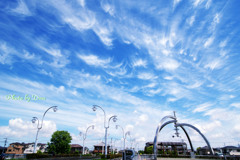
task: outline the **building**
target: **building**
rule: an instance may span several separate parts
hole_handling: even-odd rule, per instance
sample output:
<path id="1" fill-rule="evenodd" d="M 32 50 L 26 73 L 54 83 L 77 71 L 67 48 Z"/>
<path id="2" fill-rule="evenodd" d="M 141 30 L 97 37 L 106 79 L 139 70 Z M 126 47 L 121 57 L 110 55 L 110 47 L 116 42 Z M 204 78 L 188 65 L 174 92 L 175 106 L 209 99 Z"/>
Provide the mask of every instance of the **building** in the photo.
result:
<path id="1" fill-rule="evenodd" d="M 240 147 L 232 146 L 227 146 L 220 148 L 222 149 L 222 153 L 225 155 L 240 155 Z"/>
<path id="2" fill-rule="evenodd" d="M 184 142 L 159 142 L 158 141 L 157 146 L 158 153 L 169 153 L 169 151 L 172 152 L 176 152 L 178 154 L 186 154 L 187 152 L 187 144 Z M 147 142 L 145 148 L 151 146 L 153 146 L 153 142 Z"/>
<path id="3" fill-rule="evenodd" d="M 24 145 L 24 143 L 20 143 L 16 142 L 15 143 L 11 143 L 7 149 L 6 154 L 23 154 L 24 150 L 25 143 Z"/>
<path id="4" fill-rule="evenodd" d="M 233 155 L 237 156 L 240 155 L 240 147 L 232 146 L 224 146 L 226 147 L 218 148 L 213 148 L 214 154 L 218 154 L 229 155 Z M 204 147 L 200 147 L 197 149 L 197 153 L 200 155 L 210 155 L 210 151 L 208 147 L 206 146 Z"/>
<path id="5" fill-rule="evenodd" d="M 33 153 L 34 149 L 34 143 L 27 143 L 29 144 L 25 144 L 24 151 L 23 153 L 25 154 L 29 154 Z"/>
<path id="6" fill-rule="evenodd" d="M 24 152 L 22 153 L 26 154 L 30 154 L 33 153 L 34 149 L 34 144 L 36 143 L 28 143 L 24 145 Z M 41 153 L 47 152 L 47 144 L 39 143 L 38 143 L 36 147 L 36 152 L 39 151 L 43 152 Z"/>
<path id="7" fill-rule="evenodd" d="M 105 152 L 105 144 L 106 143 L 102 142 L 96 145 L 94 145 L 94 148 L 93 153 L 100 153 L 104 154 Z M 107 153 L 110 153 L 110 145 L 107 145 Z"/>
<path id="8" fill-rule="evenodd" d="M 77 144 L 71 144 L 71 153 L 76 153 L 77 152 L 82 154 L 83 152 L 83 147 L 81 145 Z"/>

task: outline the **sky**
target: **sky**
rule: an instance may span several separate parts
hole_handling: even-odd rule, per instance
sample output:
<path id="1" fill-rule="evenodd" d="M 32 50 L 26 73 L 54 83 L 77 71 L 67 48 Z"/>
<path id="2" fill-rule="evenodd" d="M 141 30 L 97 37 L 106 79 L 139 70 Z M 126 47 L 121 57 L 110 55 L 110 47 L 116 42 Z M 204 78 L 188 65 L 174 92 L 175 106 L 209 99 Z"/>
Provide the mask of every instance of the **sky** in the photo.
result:
<path id="1" fill-rule="evenodd" d="M 69 1 L 59 0 L 26 1 L 22 0 L 0 1 L 0 146 L 4 146 L 4 138 L 8 138 L 8 144 L 15 142 L 34 142 L 37 130 L 37 125 L 31 123 L 32 117 L 41 118 L 46 110 L 52 106 L 58 106 L 58 111 L 49 110 L 44 118 L 43 127 L 39 132 L 38 142 L 45 143 L 49 142 L 53 132 L 57 130 L 64 130 L 70 132 L 73 144 L 83 144 L 78 132 L 85 132 L 88 126 L 95 125 L 94 130 L 89 128 L 85 145 L 90 148 L 104 140 L 104 114 L 99 108 L 94 112 L 91 105 L 98 105 L 105 109 L 107 120 L 113 115 L 117 115 L 117 122 L 110 121 L 108 132 L 108 143 L 112 142 L 117 148 L 121 149 L 123 145 L 121 129 L 116 129 L 115 125 L 123 126 L 124 132 L 130 131 L 131 135 L 127 137 L 126 147 L 132 147 L 143 150 L 145 143 L 153 141 L 158 124 L 163 117 L 170 115 L 175 111 L 179 123 L 188 123 L 197 127 L 207 138 L 213 147 L 220 147 L 240 144 L 240 52 L 240 18 L 239 9 L 240 1 L 236 0 L 157 0 L 130 1 L 126 0 L 73 0 Z M 180 137 L 174 137 L 174 125 L 168 125 L 159 134 L 159 141 L 188 142 L 184 133 L 180 130 Z M 186 128 L 191 138 L 194 148 L 206 146 L 203 139 L 192 129 Z"/>

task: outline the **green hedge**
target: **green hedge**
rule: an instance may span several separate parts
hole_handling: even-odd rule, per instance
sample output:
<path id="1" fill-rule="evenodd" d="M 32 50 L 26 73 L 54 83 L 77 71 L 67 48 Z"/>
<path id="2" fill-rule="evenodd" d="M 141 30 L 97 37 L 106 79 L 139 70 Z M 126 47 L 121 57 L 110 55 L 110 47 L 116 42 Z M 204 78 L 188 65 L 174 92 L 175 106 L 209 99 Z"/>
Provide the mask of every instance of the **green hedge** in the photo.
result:
<path id="1" fill-rule="evenodd" d="M 112 159 L 120 157 L 122 157 L 122 154 L 108 154 L 107 157 L 107 159 Z M 101 155 L 101 159 L 105 159 L 105 155 Z"/>
<path id="2" fill-rule="evenodd" d="M 46 154 L 41 154 L 35 153 L 33 154 L 27 154 L 26 157 L 27 159 L 31 159 L 44 158 L 48 158 L 52 157 L 52 155 Z"/>
<path id="3" fill-rule="evenodd" d="M 26 157 L 28 159 L 32 159 L 45 158 L 60 157 L 78 157 L 81 155 L 77 154 L 58 154 L 54 155 L 50 154 L 42 154 L 37 153 L 33 154 L 27 154 Z"/>

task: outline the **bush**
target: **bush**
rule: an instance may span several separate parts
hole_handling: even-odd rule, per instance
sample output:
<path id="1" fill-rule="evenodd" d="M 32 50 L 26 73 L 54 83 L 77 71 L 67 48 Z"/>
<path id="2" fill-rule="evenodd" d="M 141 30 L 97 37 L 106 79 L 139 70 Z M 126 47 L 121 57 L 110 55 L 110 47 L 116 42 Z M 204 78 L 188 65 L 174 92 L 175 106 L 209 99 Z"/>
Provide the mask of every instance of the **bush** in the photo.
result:
<path id="1" fill-rule="evenodd" d="M 44 154 L 40 153 L 42 154 L 36 153 L 32 154 L 28 154 L 26 155 L 26 159 L 31 159 L 44 158 L 48 158 L 53 156 L 48 154 Z"/>
<path id="2" fill-rule="evenodd" d="M 120 157 L 122 157 L 122 154 L 108 154 L 107 157 L 107 159 L 112 159 Z M 105 159 L 105 155 L 101 155 L 101 159 Z"/>

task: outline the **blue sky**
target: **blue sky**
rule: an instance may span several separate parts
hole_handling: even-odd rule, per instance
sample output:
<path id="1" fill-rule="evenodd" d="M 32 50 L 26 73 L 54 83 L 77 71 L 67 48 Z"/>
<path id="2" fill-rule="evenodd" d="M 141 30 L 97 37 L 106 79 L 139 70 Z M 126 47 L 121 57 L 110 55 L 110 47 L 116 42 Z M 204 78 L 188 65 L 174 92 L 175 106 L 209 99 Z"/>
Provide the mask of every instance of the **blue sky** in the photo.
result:
<path id="1" fill-rule="evenodd" d="M 55 130 L 68 130 L 73 137 L 73 143 L 82 143 L 78 133 L 85 130 L 89 125 L 96 124 L 95 130 L 90 130 L 87 145 L 89 147 L 100 142 L 104 138 L 103 113 L 99 110 L 93 113 L 92 108 L 93 103 L 102 106 L 109 117 L 114 114 L 118 116 L 117 124 L 121 125 L 125 130 L 130 132 L 136 146 L 142 148 L 146 142 L 153 141 L 155 130 L 161 118 L 176 111 L 179 122 L 185 122 L 197 126 L 206 136 L 213 146 L 236 145 L 240 142 L 240 98 L 240 58 L 239 54 L 240 44 L 240 16 L 238 7 L 240 2 L 236 0 L 222 1 L 203 0 L 141 1 L 112 1 L 108 0 L 94 1 L 66 1 L 60 0 L 27 1 L 20 0 L 14 1 L 0 2 L 0 107 L 1 111 L 0 122 L 0 141 L 3 146 L 3 138 L 8 137 L 10 142 L 17 141 L 33 142 L 36 134 L 36 125 L 31 124 L 31 119 L 34 115 L 40 118 L 46 109 L 51 106 L 57 105 L 60 109 L 55 113 L 48 111 L 38 141 L 46 143 Z M 160 135 L 162 141 L 176 141 L 187 140 L 182 133 L 180 138 L 171 138 L 174 133 L 173 126 L 168 126 Z M 121 130 L 116 130 L 112 121 L 109 130 L 109 138 L 117 139 L 115 145 L 121 148 Z M 205 146 L 203 140 L 193 131 L 189 129 L 195 147 Z M 34 95 L 44 98 L 40 100 L 31 99 L 28 103 L 24 98 Z M 8 98 L 14 95 L 24 100 L 15 100 Z M 127 146 L 131 145 L 128 138 Z"/>

